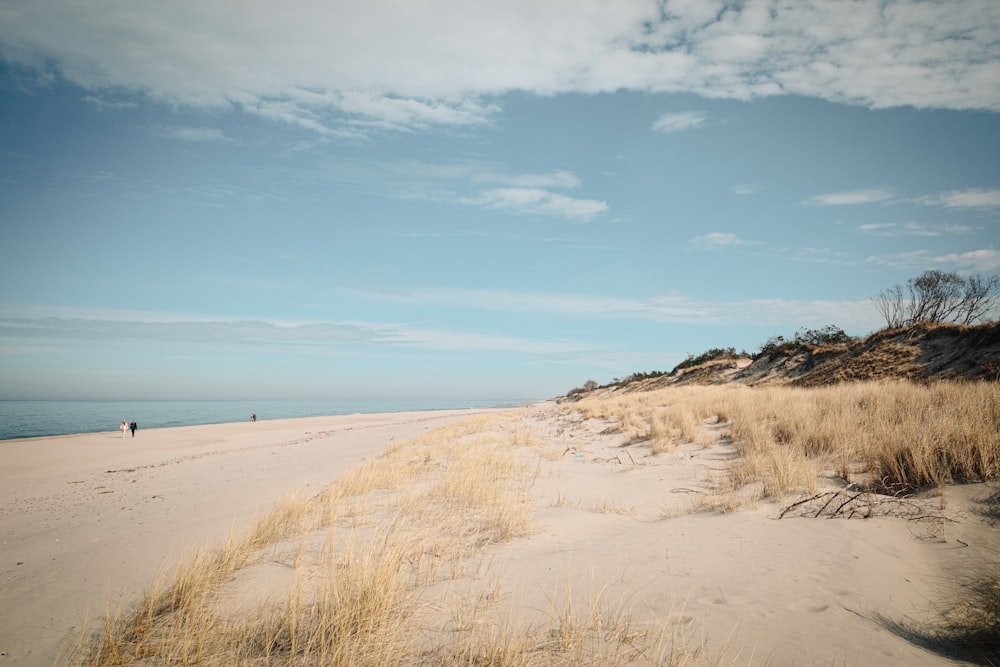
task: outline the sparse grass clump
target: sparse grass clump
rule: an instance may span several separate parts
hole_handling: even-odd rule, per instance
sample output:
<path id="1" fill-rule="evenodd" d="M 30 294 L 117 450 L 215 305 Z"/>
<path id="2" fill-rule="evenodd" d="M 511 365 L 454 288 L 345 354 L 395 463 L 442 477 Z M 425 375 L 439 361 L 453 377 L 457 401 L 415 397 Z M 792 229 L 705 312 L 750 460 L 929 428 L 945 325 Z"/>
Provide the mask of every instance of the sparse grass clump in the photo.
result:
<path id="1" fill-rule="evenodd" d="M 967 663 L 992 667 L 1000 665 L 1000 552 L 988 549 L 988 556 L 961 560 L 961 568 L 956 573 L 953 580 L 942 593 L 942 601 L 938 617 L 930 622 L 918 624 L 898 621 L 877 614 L 875 619 L 894 633 L 912 643 L 938 654 Z"/>
<path id="2" fill-rule="evenodd" d="M 1000 664 L 1000 553 L 994 552 L 991 559 L 970 565 L 958 579 L 953 601 L 937 639 L 965 653 L 965 658 L 995 665 Z"/>

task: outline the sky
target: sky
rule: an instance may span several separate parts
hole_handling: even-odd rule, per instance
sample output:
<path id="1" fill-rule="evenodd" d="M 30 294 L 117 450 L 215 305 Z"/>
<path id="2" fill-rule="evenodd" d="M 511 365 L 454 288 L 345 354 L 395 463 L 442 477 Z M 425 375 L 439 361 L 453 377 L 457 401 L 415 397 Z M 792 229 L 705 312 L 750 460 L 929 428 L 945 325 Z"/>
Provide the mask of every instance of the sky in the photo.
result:
<path id="1" fill-rule="evenodd" d="M 861 337 L 885 326 L 872 298 L 930 269 L 976 275 L 1000 272 L 1000 4 L 994 0 L 924 1 L 714 0 L 403 0 L 266 2 L 262 0 L 2 0 L 0 12 L 0 399 L 242 399 L 303 398 L 520 400 L 559 396 L 591 379 L 602 384 L 635 372 L 669 371 L 688 356 L 719 347 L 756 352 L 769 337 L 830 325 Z"/>

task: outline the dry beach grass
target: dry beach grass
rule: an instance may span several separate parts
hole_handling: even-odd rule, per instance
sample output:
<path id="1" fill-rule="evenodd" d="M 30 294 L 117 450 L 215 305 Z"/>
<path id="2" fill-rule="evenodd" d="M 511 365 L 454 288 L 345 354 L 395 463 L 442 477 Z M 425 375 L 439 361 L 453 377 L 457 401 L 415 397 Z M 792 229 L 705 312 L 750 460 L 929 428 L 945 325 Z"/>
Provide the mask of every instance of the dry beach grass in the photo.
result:
<path id="1" fill-rule="evenodd" d="M 1000 621 L 996 491 L 982 499 L 1000 470 L 1000 386 L 994 383 L 880 381 L 815 388 L 718 386 L 684 386 L 639 393 L 596 395 L 571 405 L 537 407 L 461 420 L 392 446 L 317 492 L 295 494 L 215 548 L 195 552 L 155 583 L 136 605 L 110 609 L 100 626 L 83 629 L 69 662 L 82 665 L 742 664 L 881 664 L 884 660 L 943 665 L 951 657 L 995 665 Z M 884 651 L 882 658 L 850 646 L 839 647 L 829 618 L 815 627 L 801 611 L 837 616 L 846 631 Z M 738 560 L 712 565 L 729 546 L 712 539 L 739 540 Z M 752 571 L 763 582 L 777 576 L 787 590 L 746 587 Z M 790 626 L 801 639 L 766 637 L 777 622 Z M 955 576 L 954 550 L 961 550 L 965 575 Z M 909 587 L 878 571 L 904 571 Z M 786 557 L 795 570 L 775 573 Z M 868 570 L 857 570 L 852 559 L 864 559 Z M 807 558 L 827 569 L 813 572 Z M 830 524 L 805 517 L 835 518 Z"/>
<path id="2" fill-rule="evenodd" d="M 85 635 L 73 662 L 92 665 L 173 664 L 441 664 L 524 664 L 564 653 L 567 660 L 598 659 L 649 650 L 635 645 L 648 631 L 631 631 L 619 612 L 607 613 L 598 599 L 580 611 L 571 595 L 554 610 L 552 629 L 535 629 L 528 637 L 508 619 L 491 621 L 488 610 L 500 597 L 499 583 L 475 584 L 471 600 L 445 586 L 435 595 L 434 585 L 466 578 L 468 569 L 479 570 L 483 548 L 525 535 L 530 521 L 528 495 L 540 461 L 553 454 L 524 431 L 506 429 L 496 417 L 467 420 L 390 449 L 383 456 L 356 468 L 315 497 L 284 500 L 242 534 L 234 534 L 217 550 L 193 554 L 173 575 L 158 582 L 135 608 L 109 614 L 98 633 Z M 251 568 L 272 562 L 290 570 L 279 581 L 286 587 L 275 601 L 248 603 L 239 581 Z M 443 616 L 442 628 L 430 618 Z"/>
<path id="3" fill-rule="evenodd" d="M 528 467 L 551 455 L 525 431 L 508 431 L 493 418 L 468 420 L 390 449 L 383 456 L 355 469 L 313 498 L 296 497 L 283 502 L 241 534 L 232 534 L 221 549 L 194 554 L 170 577 L 157 582 L 136 608 L 109 614 L 97 635 L 87 635 L 73 662 L 96 665 L 163 664 L 412 664 L 416 663 L 525 664 L 544 654 L 597 657 L 610 650 L 601 645 L 582 647 L 592 623 L 603 633 L 624 621 L 606 613 L 595 600 L 587 610 L 575 610 L 580 601 L 569 598 L 554 613 L 555 627 L 524 636 L 508 622 L 488 621 L 488 610 L 500 595 L 497 582 L 473 594 L 472 601 L 449 590 L 442 600 L 430 593 L 436 584 L 463 579 L 487 546 L 525 535 L 530 521 L 527 495 L 537 470 Z M 251 567 L 273 562 L 291 570 L 280 582 L 288 586 L 277 603 L 248 604 L 238 582 Z M 429 617 L 443 615 L 447 622 L 436 629 Z M 645 633 L 622 631 L 630 644 Z"/>
<path id="4" fill-rule="evenodd" d="M 735 445 L 741 460 L 729 470 L 730 487 L 739 490 L 754 481 L 761 486 L 759 497 L 774 497 L 790 491 L 815 489 L 816 465 L 830 467 L 847 482 L 858 482 L 879 490 L 906 491 L 958 482 L 985 481 L 995 478 L 1000 467 L 997 427 L 1000 422 L 1000 386 L 996 383 L 939 382 L 923 384 L 896 380 L 811 387 L 690 386 L 608 398 L 594 398 L 578 403 L 586 416 L 614 420 L 631 441 L 649 439 L 654 452 L 669 452 L 682 442 L 706 443 L 700 424 L 708 418 L 727 424 L 726 435 Z"/>

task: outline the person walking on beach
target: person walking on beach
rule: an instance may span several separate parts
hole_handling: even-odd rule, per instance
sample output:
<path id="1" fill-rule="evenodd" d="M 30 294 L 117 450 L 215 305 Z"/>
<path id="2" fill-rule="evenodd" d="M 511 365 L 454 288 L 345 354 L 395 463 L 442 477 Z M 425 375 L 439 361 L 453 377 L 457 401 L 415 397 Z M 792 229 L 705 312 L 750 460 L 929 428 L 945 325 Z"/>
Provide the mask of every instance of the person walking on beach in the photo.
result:
<path id="1" fill-rule="evenodd" d="M 135 432 L 137 429 L 137 424 L 135 420 L 134 420 L 130 423 L 129 427 L 131 431 L 132 435 L 133 439 L 134 438 Z"/>
<path id="2" fill-rule="evenodd" d="M 251 415 L 251 422 L 255 422 L 256 420 L 256 415 L 255 413 Z"/>
<path id="3" fill-rule="evenodd" d="M 123 419 L 121 423 L 120 428 L 122 435 L 123 440 L 125 438 L 128 427 L 127 423 L 125 419 Z"/>

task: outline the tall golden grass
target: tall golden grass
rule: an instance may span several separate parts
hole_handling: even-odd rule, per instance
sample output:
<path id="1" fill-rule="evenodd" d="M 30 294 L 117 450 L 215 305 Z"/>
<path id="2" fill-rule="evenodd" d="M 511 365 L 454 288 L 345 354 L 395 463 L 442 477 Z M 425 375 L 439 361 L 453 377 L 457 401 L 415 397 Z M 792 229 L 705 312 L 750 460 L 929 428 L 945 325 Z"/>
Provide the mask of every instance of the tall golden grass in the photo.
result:
<path id="1" fill-rule="evenodd" d="M 789 493 L 814 491 L 818 475 L 826 471 L 859 488 L 896 495 L 957 483 L 1000 480 L 1000 382 L 938 381 L 924 384 L 900 380 L 885 380 L 807 388 L 783 386 L 751 387 L 733 385 L 675 387 L 639 394 L 625 394 L 609 399 L 585 399 L 576 406 L 587 418 L 603 419 L 624 434 L 624 445 L 646 440 L 654 453 L 671 450 L 685 442 L 703 446 L 704 440 L 683 425 L 711 417 L 726 426 L 724 436 L 739 455 L 717 482 L 718 493 L 695 506 L 707 509 L 734 510 L 765 498 L 778 498 Z M 945 591 L 941 623 L 912 628 L 884 618 L 885 625 L 906 639 L 940 653 L 979 664 L 1000 665 L 1000 558 L 968 563 L 950 591 Z M 999 492 L 992 494 L 984 511 L 995 520 L 1000 516 Z"/>
<path id="2" fill-rule="evenodd" d="M 921 384 L 905 381 L 877 381 L 807 388 L 789 387 L 693 386 L 669 388 L 638 394 L 625 394 L 609 399 L 585 399 L 576 406 L 586 417 L 605 419 L 625 434 L 625 443 L 648 440 L 654 452 L 673 450 L 682 442 L 705 444 L 696 426 L 713 417 L 727 425 L 726 437 L 734 444 L 740 460 L 728 470 L 728 486 L 736 489 L 755 482 L 761 487 L 758 497 L 776 497 L 784 493 L 814 488 L 817 472 L 830 468 L 849 482 L 880 491 L 905 492 L 952 483 L 993 480 L 1000 475 L 1000 384 L 989 382 L 938 382 Z"/>
<path id="3" fill-rule="evenodd" d="M 705 657 L 669 623 L 633 618 L 627 603 L 611 605 L 599 594 L 566 595 L 541 624 L 500 612 L 495 581 L 458 595 L 448 584 L 464 577 L 484 580 L 480 557 L 489 546 L 531 533 L 532 487 L 542 462 L 557 457 L 561 447 L 537 439 L 513 413 L 463 421 L 389 448 L 383 455 L 360 465 L 316 495 L 290 497 L 245 530 L 233 531 L 221 548 L 195 553 L 156 583 L 134 607 L 109 610 L 102 627 L 85 631 L 69 662 L 79 665 L 376 665 L 686 664 Z M 685 446 L 710 447 L 721 441 L 737 453 L 716 481 L 717 495 L 702 506 L 733 510 L 765 499 L 815 489 L 818 475 L 840 475 L 846 482 L 879 492 L 899 493 L 952 483 L 996 479 L 1000 473 L 1000 386 L 996 383 L 915 383 L 883 381 L 815 388 L 722 386 L 690 386 L 583 400 L 567 408 L 623 434 L 623 444 L 647 443 L 655 455 Z M 294 574 L 278 601 L 246 599 L 241 577 L 266 562 L 282 564 Z M 975 628 L 949 628 L 953 634 L 1000 626 L 1000 610 L 989 607 L 998 580 L 995 569 L 974 584 L 985 602 L 962 618 L 975 618 Z M 593 511 L 628 514 L 632 508 L 606 501 Z"/>

